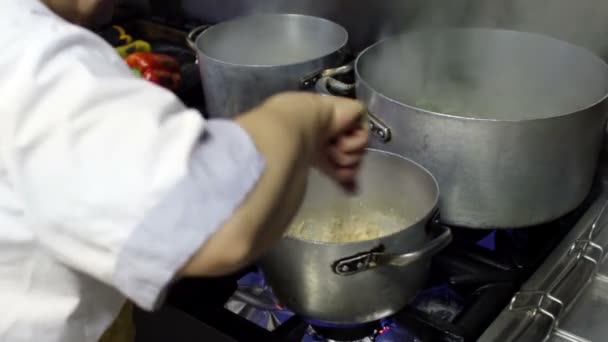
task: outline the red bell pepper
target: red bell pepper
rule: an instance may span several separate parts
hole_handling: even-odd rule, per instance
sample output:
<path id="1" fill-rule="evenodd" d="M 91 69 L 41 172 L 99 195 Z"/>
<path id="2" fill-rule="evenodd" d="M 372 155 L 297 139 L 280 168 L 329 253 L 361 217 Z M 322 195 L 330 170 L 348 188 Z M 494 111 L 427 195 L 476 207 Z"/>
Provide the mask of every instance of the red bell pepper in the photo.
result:
<path id="1" fill-rule="evenodd" d="M 150 52 L 136 52 L 129 55 L 125 58 L 126 63 L 132 68 L 137 68 L 143 73 L 151 69 L 158 70 L 164 70 L 172 72 L 179 73 L 180 71 L 180 66 L 178 62 L 172 57 L 167 55 L 154 53 Z"/>
<path id="2" fill-rule="evenodd" d="M 180 73 L 177 73 L 165 70 L 155 69 L 149 69 L 144 71 L 142 75 L 144 79 L 160 85 L 173 91 L 177 91 L 181 86 L 182 81 Z"/>
<path id="3" fill-rule="evenodd" d="M 177 91 L 181 86 L 182 81 L 179 63 L 172 57 L 167 55 L 147 52 L 138 52 L 131 54 L 125 58 L 126 63 L 133 69 L 138 69 L 141 73 L 143 78 L 147 80 L 160 85 L 173 91 Z"/>

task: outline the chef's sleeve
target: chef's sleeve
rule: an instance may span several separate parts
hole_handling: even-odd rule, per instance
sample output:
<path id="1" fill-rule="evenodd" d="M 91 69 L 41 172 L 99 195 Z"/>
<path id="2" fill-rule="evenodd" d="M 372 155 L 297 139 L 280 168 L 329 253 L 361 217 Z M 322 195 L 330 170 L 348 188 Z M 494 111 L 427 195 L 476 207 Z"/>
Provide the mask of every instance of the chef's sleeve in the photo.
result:
<path id="1" fill-rule="evenodd" d="M 255 185 L 264 169 L 264 161 L 248 134 L 232 121 L 212 120 L 205 122 L 199 112 L 186 108 L 174 94 L 134 76 L 109 46 L 89 32 L 72 26 L 60 29 L 53 43 L 37 44 L 40 58 L 26 57 L 28 64 L 15 73 L 15 86 L 26 90 L 18 93 L 21 108 L 6 120 L 3 150 L 16 191 L 22 195 L 24 214 L 38 241 L 51 256 L 72 269 L 115 287 L 142 308 L 152 309 L 157 306 L 164 290 L 174 278 L 176 273 L 236 209 Z"/>

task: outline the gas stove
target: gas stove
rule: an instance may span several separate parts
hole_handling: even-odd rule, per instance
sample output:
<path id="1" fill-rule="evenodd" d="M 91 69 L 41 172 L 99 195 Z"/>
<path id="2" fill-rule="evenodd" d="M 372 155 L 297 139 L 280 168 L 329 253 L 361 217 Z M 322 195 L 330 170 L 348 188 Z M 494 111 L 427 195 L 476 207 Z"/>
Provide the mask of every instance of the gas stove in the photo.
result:
<path id="1" fill-rule="evenodd" d="M 516 230 L 482 231 L 453 227 L 454 241 L 449 247 L 434 258 L 431 270 L 431 276 L 426 287 L 409 306 L 400 312 L 381 321 L 359 326 L 336 326 L 320 325 L 302 319 L 280 306 L 264 282 L 263 275 L 254 270 L 238 280 L 237 290 L 223 307 L 230 312 L 245 318 L 252 324 L 267 330 L 270 338 L 281 333 L 282 324 L 306 326 L 305 332 L 292 341 L 473 341 L 479 337 L 508 303 L 513 295 L 574 225 L 593 198 L 593 194 L 590 200 L 573 213 L 546 225 Z"/>
<path id="2" fill-rule="evenodd" d="M 577 210 L 553 222 L 531 228 L 512 230 L 476 230 L 452 227 L 454 239 L 451 245 L 433 258 L 430 277 L 424 290 L 420 292 L 411 304 L 391 317 L 364 325 L 340 326 L 307 321 L 282 306 L 274 297 L 271 290 L 265 283 L 263 275 L 254 266 L 230 277 L 211 279 L 188 279 L 176 284 L 167 296 L 167 307 L 188 317 L 198 329 L 220 334 L 230 341 L 322 342 L 327 341 L 364 342 L 421 341 L 476 341 L 509 303 L 514 295 L 569 232 L 598 196 L 594 191 Z M 155 341 L 144 331 L 150 327 L 142 330 L 142 341 Z M 157 315 L 139 312 L 139 321 Z"/>

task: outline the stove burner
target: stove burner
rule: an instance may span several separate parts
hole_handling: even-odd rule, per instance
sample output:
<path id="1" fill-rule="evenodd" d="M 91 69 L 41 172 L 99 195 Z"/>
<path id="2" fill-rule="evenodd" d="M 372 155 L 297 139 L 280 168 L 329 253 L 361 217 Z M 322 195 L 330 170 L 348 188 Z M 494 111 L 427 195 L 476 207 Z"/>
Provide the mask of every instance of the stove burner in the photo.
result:
<path id="1" fill-rule="evenodd" d="M 413 304 L 416 309 L 440 320 L 448 322 L 453 322 L 464 306 L 463 303 L 463 299 L 446 285 L 442 285 L 423 291 L 416 299 Z"/>
<path id="2" fill-rule="evenodd" d="M 340 342 L 374 342 L 379 331 L 383 328 L 379 322 L 372 322 L 372 323 L 350 326 L 331 325 L 314 323 L 311 326 L 314 332 L 319 337 L 329 342 L 333 341 Z"/>

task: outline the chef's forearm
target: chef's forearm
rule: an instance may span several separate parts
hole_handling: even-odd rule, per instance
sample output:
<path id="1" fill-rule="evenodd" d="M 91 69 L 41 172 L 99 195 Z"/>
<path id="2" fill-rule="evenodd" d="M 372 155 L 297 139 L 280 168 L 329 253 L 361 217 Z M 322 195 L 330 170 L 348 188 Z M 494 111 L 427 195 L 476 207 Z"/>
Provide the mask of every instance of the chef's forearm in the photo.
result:
<path id="1" fill-rule="evenodd" d="M 250 135 L 259 151 L 266 158 L 266 169 L 255 187 L 236 211 L 225 223 L 205 244 L 182 270 L 182 275 L 197 276 L 211 276 L 231 273 L 254 261 L 278 241 L 282 236 L 291 219 L 296 212 L 303 197 L 307 178 L 316 143 L 319 139 L 311 135 L 319 134 L 320 128 L 323 124 L 323 119 L 313 117 L 302 120 L 302 115 L 323 116 L 322 110 L 315 108 L 316 103 L 301 103 L 297 109 L 287 102 L 275 101 L 262 106 L 237 120 L 238 124 Z M 290 115 L 285 115 L 288 110 Z"/>

